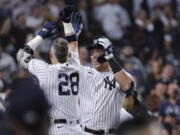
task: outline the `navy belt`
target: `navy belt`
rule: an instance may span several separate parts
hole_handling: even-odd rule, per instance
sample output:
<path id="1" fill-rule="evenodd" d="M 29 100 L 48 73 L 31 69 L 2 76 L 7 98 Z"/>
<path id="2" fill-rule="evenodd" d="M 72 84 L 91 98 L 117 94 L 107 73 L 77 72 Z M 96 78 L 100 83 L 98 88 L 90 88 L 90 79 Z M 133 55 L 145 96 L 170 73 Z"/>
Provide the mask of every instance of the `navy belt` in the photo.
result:
<path id="1" fill-rule="evenodd" d="M 84 128 L 84 132 L 85 131 L 89 133 L 95 134 L 99 135 L 104 134 L 107 132 L 104 130 L 96 130 L 88 128 L 85 126 Z M 116 129 L 108 129 L 108 133 L 112 134 L 110 133 L 116 133 Z M 80 125 L 82 129 L 82 127 L 84 126 Z"/>

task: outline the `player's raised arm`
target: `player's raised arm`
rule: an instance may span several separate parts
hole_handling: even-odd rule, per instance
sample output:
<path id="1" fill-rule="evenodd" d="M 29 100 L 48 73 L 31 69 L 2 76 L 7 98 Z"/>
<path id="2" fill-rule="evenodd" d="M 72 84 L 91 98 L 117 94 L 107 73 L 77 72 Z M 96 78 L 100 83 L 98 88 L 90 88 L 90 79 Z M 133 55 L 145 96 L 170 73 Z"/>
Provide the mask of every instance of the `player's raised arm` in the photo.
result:
<path id="1" fill-rule="evenodd" d="M 110 40 L 104 37 L 102 40 L 104 41 L 101 41 L 103 46 L 105 50 L 104 54 L 103 54 L 97 58 L 97 61 L 101 63 L 103 63 L 107 61 L 108 61 L 109 64 L 111 68 L 114 73 L 116 81 L 119 83 L 121 90 L 126 91 L 130 90 L 134 85 L 134 81 L 131 75 L 128 73 L 123 69 L 122 68 L 118 63 L 116 59 L 114 58 L 112 50 L 112 44 Z"/>
<path id="2" fill-rule="evenodd" d="M 27 68 L 29 63 L 31 60 L 33 56 L 34 52 L 39 46 L 43 41 L 43 40 L 52 35 L 52 30 L 55 29 L 58 23 L 56 22 L 50 22 L 45 25 L 43 27 L 40 31 L 32 40 L 25 44 L 24 48 L 23 49 L 19 49 L 19 51 L 17 53 L 17 61 L 25 68 Z"/>
<path id="3" fill-rule="evenodd" d="M 79 13 L 78 12 L 74 12 L 74 7 L 72 6 L 68 6 L 66 7 L 61 11 L 59 15 L 60 17 L 59 21 L 60 20 L 63 21 L 64 31 L 66 39 L 69 43 L 69 48 L 71 52 L 75 52 L 78 53 L 78 46 L 77 39 L 81 32 L 82 28 L 82 19 Z"/>

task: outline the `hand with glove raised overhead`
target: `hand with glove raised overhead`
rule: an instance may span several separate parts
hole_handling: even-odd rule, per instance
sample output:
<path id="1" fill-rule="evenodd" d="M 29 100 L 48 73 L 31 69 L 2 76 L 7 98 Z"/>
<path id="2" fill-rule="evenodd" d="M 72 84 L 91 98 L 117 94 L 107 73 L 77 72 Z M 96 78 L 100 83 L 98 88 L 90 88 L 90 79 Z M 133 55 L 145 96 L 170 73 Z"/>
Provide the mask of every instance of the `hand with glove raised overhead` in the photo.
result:
<path id="1" fill-rule="evenodd" d="M 57 27 L 58 23 L 59 22 L 50 22 L 46 24 L 45 24 L 41 30 L 40 29 L 40 33 L 39 31 L 37 35 L 41 36 L 43 39 L 47 39 L 45 38 L 49 37 L 53 35 L 53 30 Z"/>
<path id="2" fill-rule="evenodd" d="M 82 23 L 82 19 L 81 15 L 77 12 L 75 12 L 75 10 L 74 6 L 69 6 L 65 7 L 62 11 L 60 11 L 59 15 L 59 19 L 58 19 L 60 23 L 62 21 L 63 23 L 65 36 L 68 42 L 70 43 L 76 41 L 77 41 L 77 39 L 81 32 L 83 27 Z"/>

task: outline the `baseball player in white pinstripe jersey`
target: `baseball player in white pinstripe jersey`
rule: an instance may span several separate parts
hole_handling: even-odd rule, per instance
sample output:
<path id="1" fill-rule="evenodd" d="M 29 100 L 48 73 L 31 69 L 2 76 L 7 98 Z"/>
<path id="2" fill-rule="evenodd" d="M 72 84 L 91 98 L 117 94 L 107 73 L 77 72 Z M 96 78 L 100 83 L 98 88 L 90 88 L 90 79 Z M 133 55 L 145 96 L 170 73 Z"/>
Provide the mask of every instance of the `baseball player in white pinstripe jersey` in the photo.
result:
<path id="1" fill-rule="evenodd" d="M 26 68 L 39 79 L 40 85 L 43 90 L 44 90 L 45 94 L 52 105 L 51 116 L 52 122 L 52 126 L 50 131 L 50 135 L 80 135 L 79 131 L 74 130 L 75 126 L 79 123 L 77 113 L 77 108 L 78 102 L 77 98 L 78 92 L 79 80 L 80 78 L 78 69 L 70 63 L 76 62 L 71 59 L 68 59 L 69 56 L 76 57 L 73 53 L 69 54 L 68 42 L 62 38 L 58 38 L 53 41 L 52 46 L 50 52 L 50 57 L 52 64 L 48 64 L 44 61 L 32 58 L 34 52 L 38 46 L 42 43 L 44 39 L 52 35 L 52 31 L 57 27 L 58 22 L 50 22 L 44 26 L 37 36 L 25 45 L 24 49 L 20 49 L 17 54 L 17 59 L 21 65 L 22 65 Z M 62 16 L 64 15 L 63 11 L 61 15 Z"/>
<path id="2" fill-rule="evenodd" d="M 127 91 L 133 87 L 133 80 L 131 76 L 120 67 L 113 56 L 112 51 L 112 47 L 111 43 L 108 39 L 104 37 L 96 38 L 93 43 L 89 48 L 91 61 L 94 68 L 93 69 L 79 65 L 80 70 L 80 74 L 84 81 L 80 83 L 79 88 L 80 110 L 79 108 L 80 118 L 80 125 L 79 129 L 82 133 L 86 135 L 97 134 L 114 134 L 117 127 L 120 122 L 120 112 L 125 94 L 123 91 Z M 71 38 L 74 34 L 73 29 L 71 23 L 64 23 L 65 34 L 67 38 Z M 78 53 L 76 48 L 78 47 L 76 42 L 73 41 L 69 43 L 71 49 L 74 53 Z M 75 60 L 79 59 L 76 54 L 77 57 L 74 57 Z"/>

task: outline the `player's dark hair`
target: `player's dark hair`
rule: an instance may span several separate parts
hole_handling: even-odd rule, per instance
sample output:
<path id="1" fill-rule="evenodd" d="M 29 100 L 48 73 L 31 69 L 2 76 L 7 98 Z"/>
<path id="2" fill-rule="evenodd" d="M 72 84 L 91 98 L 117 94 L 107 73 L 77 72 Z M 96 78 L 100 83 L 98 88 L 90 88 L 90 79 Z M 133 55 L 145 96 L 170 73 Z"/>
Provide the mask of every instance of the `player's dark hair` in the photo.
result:
<path id="1" fill-rule="evenodd" d="M 54 51 L 55 55 L 60 63 L 65 63 L 67 61 L 68 51 L 68 43 L 65 39 L 61 38 L 58 38 L 54 40 L 52 44 L 53 48 L 54 46 Z"/>

